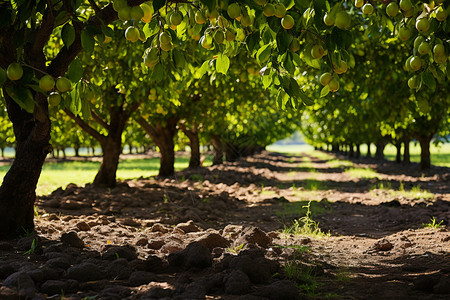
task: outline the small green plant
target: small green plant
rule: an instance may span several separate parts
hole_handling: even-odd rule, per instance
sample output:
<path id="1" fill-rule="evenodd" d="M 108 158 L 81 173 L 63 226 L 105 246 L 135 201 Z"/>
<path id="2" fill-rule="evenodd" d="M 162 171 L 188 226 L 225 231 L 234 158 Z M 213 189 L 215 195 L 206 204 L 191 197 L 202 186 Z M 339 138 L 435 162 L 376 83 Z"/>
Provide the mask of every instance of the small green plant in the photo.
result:
<path id="1" fill-rule="evenodd" d="M 194 174 L 190 176 L 190 180 L 196 182 L 202 182 L 203 180 L 203 176 L 199 174 Z"/>
<path id="2" fill-rule="evenodd" d="M 288 261 L 283 267 L 283 272 L 285 276 L 289 279 L 294 281 L 298 284 L 298 288 L 304 293 L 308 295 L 309 297 L 313 297 L 317 296 L 317 291 L 318 283 L 315 278 L 314 273 L 314 266 L 309 266 L 305 264 L 301 264 L 295 261 Z"/>
<path id="3" fill-rule="evenodd" d="M 336 279 L 341 282 L 347 282 L 351 280 L 350 276 L 348 275 L 351 274 L 347 271 L 340 270 L 336 275 Z"/>
<path id="4" fill-rule="evenodd" d="M 30 249 L 23 253 L 23 255 L 29 255 L 34 253 L 36 249 L 36 239 L 33 239 Z"/>
<path id="5" fill-rule="evenodd" d="M 239 253 L 243 248 L 244 247 L 244 243 L 238 246 L 234 247 L 230 247 L 226 249 L 226 252 L 235 254 L 239 254 Z"/>
<path id="6" fill-rule="evenodd" d="M 423 223 L 423 227 L 426 228 L 440 228 L 444 225 L 442 225 L 443 221 L 442 219 L 438 224 L 437 221 L 434 216 L 430 219 L 430 223 Z"/>
<path id="7" fill-rule="evenodd" d="M 286 234 L 303 235 L 307 235 L 312 236 L 317 238 L 321 238 L 330 236 L 330 233 L 324 233 L 319 227 L 319 223 L 315 221 L 311 218 L 311 212 L 310 208 L 311 204 L 310 200 L 307 205 L 303 207 L 306 208 L 306 215 L 298 219 L 294 220 L 292 225 L 289 227 L 285 227 L 282 233 Z"/>
<path id="8" fill-rule="evenodd" d="M 390 190 L 391 188 L 391 184 L 390 182 L 386 182 L 382 181 L 380 182 L 375 185 L 371 187 L 371 190 L 376 190 L 374 189 L 383 190 Z"/>
<path id="9" fill-rule="evenodd" d="M 35 218 L 39 218 L 40 214 L 39 216 L 39 212 L 36 206 L 34 204 L 33 206 L 34 214 Z"/>
<path id="10" fill-rule="evenodd" d="M 377 174 L 373 169 L 367 168 L 350 168 L 345 170 L 345 174 L 346 174 L 353 178 L 360 179 L 364 179 L 379 178 L 378 172 Z"/>
<path id="11" fill-rule="evenodd" d="M 116 259 L 117 259 L 121 258 L 120 257 L 118 253 L 117 252 L 115 253 Z"/>

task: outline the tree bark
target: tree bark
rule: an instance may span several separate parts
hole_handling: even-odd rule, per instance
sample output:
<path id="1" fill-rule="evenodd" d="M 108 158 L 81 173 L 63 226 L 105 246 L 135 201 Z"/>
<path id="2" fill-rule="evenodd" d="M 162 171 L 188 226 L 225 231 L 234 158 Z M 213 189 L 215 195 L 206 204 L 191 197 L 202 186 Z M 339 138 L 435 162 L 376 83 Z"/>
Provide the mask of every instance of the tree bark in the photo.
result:
<path id="1" fill-rule="evenodd" d="M 223 144 L 221 139 L 220 136 L 218 136 L 214 135 L 211 139 L 211 144 L 212 142 L 214 152 L 213 155 L 213 165 L 219 165 L 223 164 Z"/>
<path id="2" fill-rule="evenodd" d="M 191 151 L 189 164 L 189 168 L 196 168 L 200 167 L 201 163 L 200 146 L 200 142 L 199 138 L 197 125 L 195 124 L 192 125 L 192 128 L 187 128 L 184 123 L 180 127 L 183 132 L 188 138 L 190 142 L 190 147 Z"/>
<path id="3" fill-rule="evenodd" d="M 354 146 L 352 145 L 347 146 L 349 147 L 349 152 L 348 154 L 349 158 L 353 158 L 355 157 Z"/>
<path id="4" fill-rule="evenodd" d="M 421 148 L 421 155 L 420 168 L 421 170 L 425 170 L 430 169 L 431 165 L 430 150 L 430 144 L 432 137 L 432 135 L 422 135 L 417 137 L 418 140 Z"/>
<path id="5" fill-rule="evenodd" d="M 410 138 L 404 138 L 403 141 L 404 148 L 403 157 L 403 163 L 406 164 L 410 164 Z"/>
<path id="6" fill-rule="evenodd" d="M 33 207 L 36 199 L 36 188 L 46 156 L 51 152 L 50 139 L 50 120 L 48 114 L 45 97 L 39 93 L 35 94 L 35 99 L 37 103 L 34 114 L 27 113 L 23 110 L 5 93 L 5 98 L 9 117 L 13 125 L 14 133 L 16 137 L 16 153 L 15 158 L 0 187 L 0 239 L 18 236 L 34 230 L 34 211 Z"/>
<path id="7" fill-rule="evenodd" d="M 355 157 L 359 159 L 361 156 L 361 149 L 360 144 L 357 144 L 356 146 L 356 150 Z"/>
<path id="8" fill-rule="evenodd" d="M 401 147 L 402 143 L 401 142 L 397 142 L 395 145 L 396 149 L 396 163 L 401 163 Z"/>
<path id="9" fill-rule="evenodd" d="M 384 158 L 384 149 L 387 143 L 384 141 L 379 141 L 375 143 L 376 147 L 376 149 L 375 158 L 379 160 L 383 160 Z"/>
<path id="10" fill-rule="evenodd" d="M 76 157 L 80 157 L 79 151 L 80 147 L 81 146 L 78 145 L 74 146 L 75 156 Z"/>
<path id="11" fill-rule="evenodd" d="M 367 151 L 366 158 L 371 158 L 372 154 L 371 156 L 371 143 L 367 143 Z"/>
<path id="12" fill-rule="evenodd" d="M 159 176 L 167 177 L 172 175 L 175 173 L 174 164 L 175 160 L 174 141 L 174 137 L 177 131 L 177 124 L 180 118 L 176 117 L 172 117 L 167 120 L 164 125 L 162 122 L 157 122 L 154 126 L 141 117 L 136 120 L 146 132 L 160 149 L 160 163 Z"/>

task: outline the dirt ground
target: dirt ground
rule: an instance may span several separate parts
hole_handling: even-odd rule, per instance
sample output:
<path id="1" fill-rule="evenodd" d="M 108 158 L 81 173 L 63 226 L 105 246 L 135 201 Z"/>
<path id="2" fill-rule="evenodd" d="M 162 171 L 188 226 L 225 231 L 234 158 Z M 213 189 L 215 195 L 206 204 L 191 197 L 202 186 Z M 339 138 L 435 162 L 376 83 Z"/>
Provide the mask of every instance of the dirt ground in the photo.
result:
<path id="1" fill-rule="evenodd" d="M 450 299 L 450 234 L 447 228 L 450 218 L 450 169 L 434 167 L 423 174 L 415 164 L 405 166 L 391 162 L 380 163 L 363 158 L 349 162 L 328 154 L 303 154 L 295 156 L 264 152 L 251 157 L 223 165 L 180 172 L 171 178 L 155 178 L 121 182 L 115 189 L 70 185 L 38 200 L 36 223 L 37 233 L 30 233 L 17 240 L 0 242 L 0 299 L 157 299 Z M 310 200 L 310 228 L 317 224 L 322 234 L 298 234 L 292 225 L 295 220 L 307 216 L 307 206 Z M 345 171 L 350 168 L 364 169 L 371 168 L 377 172 L 365 178 L 357 178 Z M 441 225 L 436 228 L 424 227 L 433 218 Z"/>

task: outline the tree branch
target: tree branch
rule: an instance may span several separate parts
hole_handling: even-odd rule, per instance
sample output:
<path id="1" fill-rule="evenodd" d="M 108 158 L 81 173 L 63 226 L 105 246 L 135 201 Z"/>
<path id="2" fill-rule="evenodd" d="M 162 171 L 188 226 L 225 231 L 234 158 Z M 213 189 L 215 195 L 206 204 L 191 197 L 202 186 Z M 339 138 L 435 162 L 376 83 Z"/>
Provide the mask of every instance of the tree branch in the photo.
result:
<path id="1" fill-rule="evenodd" d="M 65 107 L 64 111 L 69 117 L 75 121 L 77 125 L 94 138 L 100 143 L 102 144 L 103 141 L 106 137 L 100 133 L 90 126 L 78 116 L 75 116 L 71 111 L 66 108 Z"/>
<path id="2" fill-rule="evenodd" d="M 99 14 L 100 13 L 100 9 L 97 5 L 94 0 L 88 0 L 89 3 L 94 10 L 96 14 Z"/>
<path id="3" fill-rule="evenodd" d="M 103 127 L 107 130 L 109 131 L 110 129 L 110 125 L 105 122 L 94 110 L 91 110 L 91 113 L 93 120 Z"/>
<path id="4" fill-rule="evenodd" d="M 136 120 L 150 137 L 151 137 L 152 140 L 156 141 L 159 137 L 159 135 L 155 127 L 147 122 L 143 117 L 138 117 Z"/>

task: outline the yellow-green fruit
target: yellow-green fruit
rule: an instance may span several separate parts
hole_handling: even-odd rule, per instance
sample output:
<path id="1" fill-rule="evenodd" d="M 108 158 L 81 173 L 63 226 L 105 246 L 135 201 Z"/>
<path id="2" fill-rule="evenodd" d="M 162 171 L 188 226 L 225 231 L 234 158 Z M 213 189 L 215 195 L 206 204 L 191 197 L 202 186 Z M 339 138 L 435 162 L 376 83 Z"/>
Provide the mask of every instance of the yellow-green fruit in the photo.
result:
<path id="1" fill-rule="evenodd" d="M 144 13 L 142 8 L 139 6 L 135 6 L 131 7 L 130 15 L 132 19 L 136 20 L 134 21 L 138 21 L 140 20 L 144 17 Z"/>
<path id="2" fill-rule="evenodd" d="M 267 4 L 268 0 L 254 0 L 255 3 L 258 4 L 258 5 L 263 7 Z"/>
<path id="3" fill-rule="evenodd" d="M 335 73 L 339 74 L 343 74 L 344 73 L 348 70 L 348 66 L 346 62 L 342 60 L 341 59 L 339 66 L 336 66 L 335 64 L 334 69 Z"/>
<path id="4" fill-rule="evenodd" d="M 162 32 L 159 37 L 160 44 L 170 44 L 172 42 L 172 38 L 170 34 L 166 32 Z"/>
<path id="5" fill-rule="evenodd" d="M 420 32 L 418 33 L 423 33 L 428 31 L 430 27 L 430 21 L 426 18 L 421 18 L 416 21 L 416 29 Z"/>
<path id="6" fill-rule="evenodd" d="M 411 36 L 411 30 L 409 28 L 405 27 L 401 27 L 399 30 L 399 32 L 398 36 L 400 40 L 404 41 L 408 40 Z"/>
<path id="7" fill-rule="evenodd" d="M 61 92 L 66 92 L 71 90 L 72 89 L 72 85 L 70 80 L 64 77 L 59 77 L 56 82 L 56 88 Z"/>
<path id="8" fill-rule="evenodd" d="M 335 92 L 339 90 L 340 85 L 338 80 L 335 78 L 333 78 L 328 84 L 329 88 L 331 92 Z"/>
<path id="9" fill-rule="evenodd" d="M 266 17 L 269 17 L 274 16 L 275 12 L 275 8 L 273 4 L 269 3 L 265 5 L 263 9 L 263 12 Z"/>
<path id="10" fill-rule="evenodd" d="M 117 12 L 122 8 L 126 6 L 127 6 L 127 4 L 126 0 L 114 0 L 113 3 L 113 9 Z"/>
<path id="11" fill-rule="evenodd" d="M 410 66 L 413 71 L 417 71 L 417 70 L 421 69 L 422 65 L 422 61 L 420 57 L 416 56 L 414 56 L 410 61 Z"/>
<path id="12" fill-rule="evenodd" d="M 399 5 L 402 10 L 405 11 L 411 10 L 413 8 L 412 4 L 410 0 L 400 0 L 400 1 Z"/>
<path id="13" fill-rule="evenodd" d="M 225 33 L 225 37 L 227 41 L 231 41 L 235 40 L 236 36 L 235 37 L 235 33 L 228 29 L 227 29 Z"/>
<path id="14" fill-rule="evenodd" d="M 410 64 L 410 62 L 413 57 L 414 56 L 409 56 L 411 57 L 407 57 L 409 58 L 405 61 L 404 68 L 406 71 L 412 71 Z"/>
<path id="15" fill-rule="evenodd" d="M 177 26 L 182 23 L 183 18 L 182 14 L 179 12 L 174 12 L 170 17 L 170 24 L 173 25 Z"/>
<path id="16" fill-rule="evenodd" d="M 278 3 L 274 5 L 275 11 L 274 10 L 274 15 L 279 18 L 283 18 L 286 14 L 286 8 L 283 3 Z"/>
<path id="17" fill-rule="evenodd" d="M 56 92 L 52 92 L 47 98 L 49 105 L 53 107 L 58 106 L 61 101 L 61 96 L 60 94 Z"/>
<path id="18" fill-rule="evenodd" d="M 210 20 L 215 20 L 219 15 L 217 9 L 209 10 L 208 8 L 206 11 L 206 17 Z"/>
<path id="19" fill-rule="evenodd" d="M 285 15 L 281 20 L 281 24 L 284 29 L 291 29 L 294 25 L 294 20 L 292 16 L 290 15 Z"/>
<path id="20" fill-rule="evenodd" d="M 338 11 L 340 12 L 336 13 L 335 21 L 335 25 L 340 29 L 341 29 L 345 30 L 349 28 L 351 24 L 351 19 L 349 14 L 345 11 Z"/>
<path id="21" fill-rule="evenodd" d="M 418 80 L 416 76 L 411 77 L 408 81 L 408 84 L 409 88 L 413 89 L 417 88 L 418 84 Z"/>
<path id="22" fill-rule="evenodd" d="M 441 6 L 437 9 L 436 14 L 436 19 L 441 22 L 446 20 L 448 16 L 448 14 L 447 10 L 446 10 Z"/>
<path id="23" fill-rule="evenodd" d="M 427 100 L 423 98 L 419 98 L 417 101 L 417 104 L 420 111 L 421 112 L 425 114 L 429 113 L 430 109 L 429 104 Z"/>
<path id="24" fill-rule="evenodd" d="M 414 8 L 410 8 L 412 9 L 403 12 L 403 15 L 405 18 L 409 18 L 413 16 L 415 12 L 415 9 Z"/>
<path id="25" fill-rule="evenodd" d="M 201 42 L 201 46 L 206 49 L 211 49 L 213 45 L 212 42 L 212 38 L 208 35 L 209 36 L 204 36 L 203 40 Z"/>
<path id="26" fill-rule="evenodd" d="M 238 3 L 233 3 L 229 5 L 227 9 L 227 12 L 230 18 L 234 19 L 238 18 L 241 14 L 241 9 Z"/>
<path id="27" fill-rule="evenodd" d="M 136 27 L 132 26 L 131 26 L 126 29 L 125 34 L 126 39 L 134 43 L 135 42 L 140 38 L 140 34 L 138 29 Z"/>
<path id="28" fill-rule="evenodd" d="M 126 21 L 130 19 L 131 19 L 131 8 L 127 6 L 126 6 L 122 8 L 118 11 L 118 16 L 120 20 L 125 22 Z"/>
<path id="29" fill-rule="evenodd" d="M 331 14 L 326 13 L 324 16 L 324 23 L 328 26 L 333 26 L 335 21 L 335 18 L 330 15 Z"/>
<path id="30" fill-rule="evenodd" d="M 445 56 L 445 48 L 443 44 L 436 44 L 433 49 L 433 52 L 435 56 Z"/>
<path id="31" fill-rule="evenodd" d="M 399 5 L 395 2 L 390 2 L 386 7 L 386 14 L 390 17 L 396 17 L 399 12 Z"/>
<path id="32" fill-rule="evenodd" d="M 366 3 L 362 8 L 363 15 L 364 14 L 368 15 L 373 13 L 374 9 L 373 5 L 369 4 L 371 3 Z"/>
<path id="33" fill-rule="evenodd" d="M 325 51 L 322 45 L 314 45 L 311 49 L 311 56 L 316 59 L 322 58 L 324 56 L 325 52 Z"/>
<path id="34" fill-rule="evenodd" d="M 445 64 L 447 61 L 447 56 L 444 55 L 440 56 L 435 55 L 434 58 L 435 62 L 438 64 Z"/>
<path id="35" fill-rule="evenodd" d="M 333 78 L 333 76 L 329 73 L 328 72 L 323 74 L 320 77 L 320 83 L 324 86 L 328 85 Z"/>
<path id="36" fill-rule="evenodd" d="M 144 23 L 150 23 L 152 19 L 152 16 L 154 12 L 153 6 L 151 3 L 147 4 L 148 3 L 144 3 L 140 5 L 143 11 L 144 15 L 141 19 Z"/>
<path id="37" fill-rule="evenodd" d="M 157 64 L 159 60 L 158 53 L 158 49 L 156 48 L 151 48 L 151 50 L 145 55 L 144 60 L 144 64 L 148 67 L 152 68 L 153 67 Z"/>
<path id="38" fill-rule="evenodd" d="M 48 92 L 52 90 L 54 90 L 53 89 L 55 85 L 55 81 L 52 76 L 48 75 L 46 75 L 42 77 L 41 78 L 39 81 L 39 87 L 44 91 Z"/>
<path id="39" fill-rule="evenodd" d="M 23 71 L 22 66 L 18 63 L 11 63 L 8 67 L 6 72 L 9 79 L 15 81 L 15 80 L 19 80 L 23 75 Z"/>
<path id="40" fill-rule="evenodd" d="M 414 41 L 414 49 L 417 50 L 418 50 L 418 49 L 421 43 L 425 41 L 425 38 L 423 36 L 419 35 L 418 35 Z"/>
<path id="41" fill-rule="evenodd" d="M 425 55 L 428 54 L 431 49 L 431 48 L 428 42 L 423 42 L 419 45 L 418 49 L 418 53 L 421 55 Z"/>
<path id="42" fill-rule="evenodd" d="M 240 19 L 241 24 L 245 27 L 251 26 L 253 23 L 253 22 L 252 18 L 248 15 L 244 15 L 243 17 L 242 15 L 241 21 Z"/>
<path id="43" fill-rule="evenodd" d="M 221 30 L 217 30 L 214 35 L 214 40 L 217 44 L 221 44 L 223 43 L 225 38 L 225 34 Z"/>
<path id="44" fill-rule="evenodd" d="M 173 45 L 170 43 L 162 43 L 160 44 L 161 50 L 162 50 L 167 52 L 173 49 Z"/>
<path id="45" fill-rule="evenodd" d="M 300 45 L 298 40 L 295 36 L 289 46 L 289 50 L 293 52 L 298 52 L 300 49 Z"/>
<path id="46" fill-rule="evenodd" d="M 360 8 L 364 5 L 364 0 L 355 0 L 355 7 Z"/>
<path id="47" fill-rule="evenodd" d="M 197 11 L 195 14 L 195 20 L 197 24 L 202 24 L 206 23 L 206 19 L 204 15 L 201 11 Z"/>

